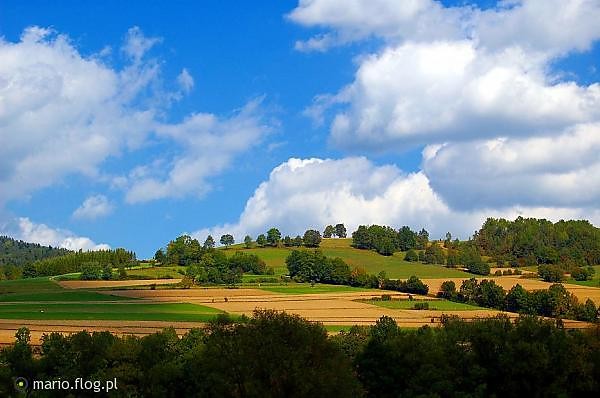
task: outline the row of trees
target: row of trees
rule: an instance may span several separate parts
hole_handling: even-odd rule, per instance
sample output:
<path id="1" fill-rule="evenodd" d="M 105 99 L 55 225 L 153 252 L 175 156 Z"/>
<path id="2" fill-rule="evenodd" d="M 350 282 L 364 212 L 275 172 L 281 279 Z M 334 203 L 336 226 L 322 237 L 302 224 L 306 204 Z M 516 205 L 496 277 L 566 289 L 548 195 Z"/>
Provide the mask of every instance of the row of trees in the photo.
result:
<path id="1" fill-rule="evenodd" d="M 368 274 L 364 269 L 360 268 L 351 269 L 340 257 L 333 258 L 325 256 L 320 250 L 293 250 L 286 259 L 286 264 L 290 277 L 299 282 L 311 282 L 328 283 L 338 285 L 346 285 L 358 287 L 377 288 L 417 294 L 427 294 L 428 290 L 428 286 L 424 284 L 416 276 L 411 276 L 407 281 L 391 280 L 387 278 L 385 272 L 382 272 L 377 275 Z"/>
<path id="2" fill-rule="evenodd" d="M 225 318 L 219 318 L 204 329 L 193 329 L 179 338 L 173 328 L 143 337 L 113 335 L 108 332 L 80 332 L 67 335 L 52 333 L 44 335 L 37 354 L 29 343 L 30 332 L 24 328 L 18 331 L 16 343 L 0 350 L 0 396 L 17 396 L 14 385 L 15 374 L 30 380 L 116 380 L 119 388 L 105 395 L 113 397 L 341 397 L 482 397 L 498 396 L 515 397 L 597 396 L 600 391 L 600 333 L 596 331 L 567 331 L 548 321 L 532 317 L 522 317 L 514 321 L 502 316 L 466 322 L 456 318 L 445 318 L 441 327 L 425 327 L 415 330 L 399 328 L 393 319 L 384 316 L 373 326 L 357 326 L 330 337 L 323 326 L 292 315 L 270 311 L 257 311 L 252 318 L 240 323 L 233 323 Z M 50 390 L 32 392 L 45 397 L 63 397 L 66 391 Z M 92 390 L 74 390 L 69 393 L 79 397 L 99 396 Z"/>
<path id="3" fill-rule="evenodd" d="M 286 247 L 299 247 L 303 246 L 308 247 L 319 247 L 322 240 L 320 232 L 313 229 L 306 230 L 303 236 L 297 235 L 294 239 L 287 235 L 282 238 L 281 232 L 276 228 L 271 228 L 267 233 L 258 235 L 255 242 L 252 241 L 251 236 L 246 236 L 244 241 L 246 248 L 250 248 L 254 247 L 254 243 L 259 247 L 278 247 L 282 245 Z"/>
<path id="4" fill-rule="evenodd" d="M 238 251 L 229 257 L 219 250 L 211 250 L 204 253 L 199 261 L 188 266 L 186 272 L 186 277 L 191 283 L 200 284 L 225 284 L 232 285 L 241 282 L 243 273 L 248 273 L 260 275 L 273 275 L 274 271 L 272 267 L 267 267 L 266 263 L 256 255 L 244 253 Z"/>
<path id="5" fill-rule="evenodd" d="M 136 253 L 120 248 L 113 250 L 102 250 L 85 252 L 81 251 L 68 254 L 63 256 L 47 258 L 25 265 L 23 269 L 23 277 L 27 278 L 41 276 L 51 276 L 82 271 L 82 265 L 88 263 L 96 263 L 101 267 L 107 267 L 132 266 L 137 264 Z"/>
<path id="6" fill-rule="evenodd" d="M 404 226 L 397 231 L 388 226 L 373 225 L 369 226 L 361 225 L 352 235 L 352 246 L 361 249 L 374 250 L 383 255 L 391 255 L 395 252 L 400 251 L 406 251 L 411 249 L 424 250 L 427 248 L 429 240 L 429 233 L 424 229 L 418 232 L 414 232 L 408 226 Z"/>
<path id="7" fill-rule="evenodd" d="M 593 301 L 589 299 L 584 303 L 579 303 L 578 299 L 560 284 L 555 284 L 544 290 L 527 291 L 519 284 L 515 285 L 507 292 L 492 280 L 486 280 L 478 281 L 473 278 L 462 282 L 459 291 L 453 281 L 444 281 L 437 296 L 449 300 L 477 305 L 484 307 L 525 314 L 571 319 L 592 322 L 598 321 L 600 315 L 596 306 Z"/>

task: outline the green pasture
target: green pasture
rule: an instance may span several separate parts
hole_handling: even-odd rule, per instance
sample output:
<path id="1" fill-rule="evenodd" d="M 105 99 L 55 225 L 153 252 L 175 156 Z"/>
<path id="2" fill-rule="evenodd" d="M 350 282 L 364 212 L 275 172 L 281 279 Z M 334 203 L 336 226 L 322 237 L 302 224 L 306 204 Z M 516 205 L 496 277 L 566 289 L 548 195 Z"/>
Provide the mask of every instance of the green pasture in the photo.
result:
<path id="1" fill-rule="evenodd" d="M 451 310 L 479 310 L 484 308 L 476 306 L 444 300 L 390 300 L 386 301 L 380 300 L 361 300 L 361 302 L 391 309 L 401 309 L 408 310 L 413 309 L 415 304 L 425 302 L 430 304 L 428 310 L 450 311 Z"/>
<path id="2" fill-rule="evenodd" d="M 158 321 L 187 321 L 204 322 L 214 318 L 223 312 L 219 310 L 201 305 L 182 303 L 119 303 L 103 304 L 81 303 L 57 304 L 42 304 L 21 303 L 17 304 L 0 304 L 0 319 L 55 320 L 101 320 Z"/>
<path id="3" fill-rule="evenodd" d="M 118 296 L 97 293 L 88 291 L 70 290 L 63 289 L 62 291 L 45 291 L 26 293 L 10 293 L 0 295 L 0 302 L 34 302 L 57 301 L 71 301 L 75 302 L 96 301 L 108 301 L 131 300 L 131 299 Z"/>
<path id="4" fill-rule="evenodd" d="M 388 278 L 399 279 L 406 279 L 413 275 L 422 278 L 450 278 L 467 277 L 471 274 L 458 270 L 436 265 L 428 265 L 404 261 L 405 253 L 401 252 L 396 253 L 392 256 L 383 256 L 373 251 L 356 249 L 350 246 L 352 239 L 323 239 L 320 249 L 326 256 L 342 258 L 351 268 L 362 267 L 369 273 L 374 274 L 385 271 Z M 288 272 L 284 261 L 294 248 L 270 247 L 246 249 L 241 245 L 235 245 L 224 251 L 227 255 L 232 255 L 237 251 L 255 254 L 265 261 L 267 265 L 273 267 L 276 275 L 284 275 Z"/>

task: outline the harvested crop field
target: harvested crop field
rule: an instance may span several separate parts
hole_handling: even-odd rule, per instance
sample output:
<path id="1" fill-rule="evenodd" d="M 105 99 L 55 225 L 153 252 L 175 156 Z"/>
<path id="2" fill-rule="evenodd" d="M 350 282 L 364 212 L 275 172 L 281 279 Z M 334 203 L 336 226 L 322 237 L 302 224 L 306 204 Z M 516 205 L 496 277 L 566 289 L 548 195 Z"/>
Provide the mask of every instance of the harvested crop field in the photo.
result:
<path id="1" fill-rule="evenodd" d="M 174 327 L 177 334 L 181 335 L 193 328 L 201 328 L 205 326 L 205 323 L 197 322 L 182 322 L 146 321 L 128 321 L 86 320 L 16 320 L 0 319 L 0 344 L 10 344 L 14 342 L 16 332 L 20 327 L 24 326 L 28 327 L 31 333 L 31 343 L 34 345 L 39 345 L 41 340 L 41 336 L 46 333 L 57 332 L 65 334 L 75 333 L 84 330 L 90 332 L 109 331 L 120 336 L 127 335 L 131 335 L 142 336 L 158 332 L 168 327 Z"/>
<path id="2" fill-rule="evenodd" d="M 84 281 L 77 280 L 56 282 L 62 287 L 69 289 L 88 289 L 111 288 L 115 288 L 132 286 L 161 285 L 174 284 L 179 283 L 182 279 L 153 279 L 151 280 L 122 280 L 116 281 L 110 280 L 106 281 L 102 280 Z"/>
<path id="3" fill-rule="evenodd" d="M 441 314 L 456 315 L 469 319 L 497 315 L 499 311 L 485 309 L 471 310 L 467 312 L 458 310 L 440 311 L 406 310 L 386 308 L 358 301 L 379 298 L 383 294 L 388 294 L 395 299 L 408 299 L 408 294 L 404 293 L 384 291 L 368 291 L 310 294 L 286 294 L 269 292 L 258 289 L 230 289 L 208 288 L 209 289 L 163 290 L 126 290 L 105 292 L 126 297 L 165 302 L 186 302 L 208 306 L 237 315 L 249 315 L 256 309 L 273 309 L 299 315 L 313 321 L 321 322 L 326 325 L 365 325 L 372 324 L 384 315 L 392 317 L 403 327 L 417 327 L 425 325 L 439 324 Z M 425 299 L 425 297 L 413 295 L 417 298 Z"/>
<path id="4" fill-rule="evenodd" d="M 506 277 L 478 277 L 477 279 L 483 279 L 494 280 L 496 284 L 500 285 L 506 290 L 508 290 L 517 284 L 519 284 L 527 290 L 547 289 L 553 284 L 535 279 L 522 278 L 505 276 Z M 575 295 L 579 300 L 583 302 L 589 298 L 593 300 L 598 305 L 600 305 L 600 288 L 591 287 L 565 283 L 563 285 L 567 290 Z M 436 279 L 422 279 L 423 282 L 428 285 L 430 294 L 434 294 L 440 290 L 441 285 L 444 281 L 451 280 L 455 282 L 457 289 L 459 289 L 462 282 L 469 278 L 451 278 L 447 279 L 438 278 Z"/>

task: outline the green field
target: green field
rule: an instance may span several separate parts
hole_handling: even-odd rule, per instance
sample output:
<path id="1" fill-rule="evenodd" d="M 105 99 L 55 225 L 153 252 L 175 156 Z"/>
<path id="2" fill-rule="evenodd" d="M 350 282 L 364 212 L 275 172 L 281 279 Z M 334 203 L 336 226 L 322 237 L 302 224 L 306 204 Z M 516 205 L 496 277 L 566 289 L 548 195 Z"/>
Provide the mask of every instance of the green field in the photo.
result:
<path id="1" fill-rule="evenodd" d="M 57 301 L 107 301 L 130 300 L 132 299 L 112 295 L 102 294 L 94 292 L 74 290 L 65 290 L 59 291 L 45 291 L 29 293 L 12 293 L 0 295 L 0 302 L 34 302 Z"/>
<path id="2" fill-rule="evenodd" d="M 26 294 L 34 292 L 38 293 L 62 291 L 64 289 L 56 283 L 50 281 L 48 277 L 38 277 L 40 278 L 21 279 L 0 281 L 0 297 L 5 294 L 14 293 L 26 293 Z"/>
<path id="3" fill-rule="evenodd" d="M 312 287 L 308 284 L 289 284 L 291 285 L 269 286 L 260 287 L 261 290 L 277 293 L 292 294 L 309 294 L 332 293 L 350 292 L 373 291 L 377 291 L 372 289 L 361 288 L 346 286 L 334 285 L 316 284 Z M 378 292 L 382 291 L 377 290 Z"/>
<path id="4" fill-rule="evenodd" d="M 404 253 L 399 252 L 391 256 L 383 256 L 373 251 L 356 249 L 351 247 L 351 239 L 323 239 L 320 249 L 326 255 L 332 257 L 341 257 L 351 268 L 362 267 L 369 273 L 374 274 L 385 271 L 388 278 L 406 279 L 413 275 L 423 278 L 445 278 L 466 277 L 472 275 L 462 271 L 435 265 L 428 265 L 404 261 Z M 273 248 L 269 247 L 261 248 L 244 249 L 242 245 L 236 245 L 224 251 L 228 256 L 240 250 L 244 252 L 258 255 L 269 266 L 273 267 L 276 275 L 284 275 L 288 273 L 285 264 L 285 260 L 293 248 Z"/>
<path id="5" fill-rule="evenodd" d="M 61 304 L 20 304 L 0 304 L 0 318 L 5 319 L 56 320 L 122 320 L 141 321 L 145 320 L 152 321 L 188 321 L 205 322 L 224 312 L 216 309 L 195 304 L 177 303 L 159 303 L 155 304 L 137 303 L 125 303 L 99 304 L 83 303 Z"/>
<path id="6" fill-rule="evenodd" d="M 391 300 L 387 301 L 377 300 L 360 300 L 363 302 L 374 305 L 391 309 L 404 309 L 408 310 L 413 308 L 416 303 L 425 302 L 429 303 L 429 310 L 437 310 L 441 311 L 456 310 L 478 310 L 482 309 L 481 307 L 444 300 Z"/>
<path id="7" fill-rule="evenodd" d="M 566 282 L 567 283 L 574 284 L 591 287 L 600 287 L 600 265 L 592 266 L 595 270 L 595 274 L 594 274 L 592 279 L 591 280 L 583 281 L 576 281 L 576 280 L 572 278 L 568 278 Z"/>

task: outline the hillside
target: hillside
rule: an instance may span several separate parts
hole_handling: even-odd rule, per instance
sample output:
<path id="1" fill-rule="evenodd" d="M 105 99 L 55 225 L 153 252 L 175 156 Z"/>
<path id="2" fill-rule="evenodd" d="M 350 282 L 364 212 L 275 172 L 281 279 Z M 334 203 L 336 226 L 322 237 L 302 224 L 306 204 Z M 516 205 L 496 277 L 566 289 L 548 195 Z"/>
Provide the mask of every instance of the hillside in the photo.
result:
<path id="1" fill-rule="evenodd" d="M 64 255 L 70 252 L 68 249 L 55 248 L 48 246 L 43 246 L 39 244 L 26 242 L 6 236 L 0 236 L 0 266 L 7 265 L 12 265 L 21 267 L 25 265 L 42 259 Z"/>
<path id="2" fill-rule="evenodd" d="M 423 278 L 465 277 L 471 275 L 465 272 L 436 265 L 429 265 L 404 261 L 405 252 L 397 252 L 390 256 L 383 256 L 373 251 L 357 249 L 350 246 L 353 239 L 324 238 L 321 243 L 320 248 L 324 255 L 331 257 L 340 257 L 351 267 L 361 267 L 371 274 L 376 274 L 384 270 L 388 278 L 408 278 L 413 275 Z M 278 275 L 287 273 L 285 260 L 294 248 L 276 247 L 270 247 L 246 249 L 242 243 L 223 250 L 230 256 L 237 251 L 255 254 L 273 268 Z"/>

